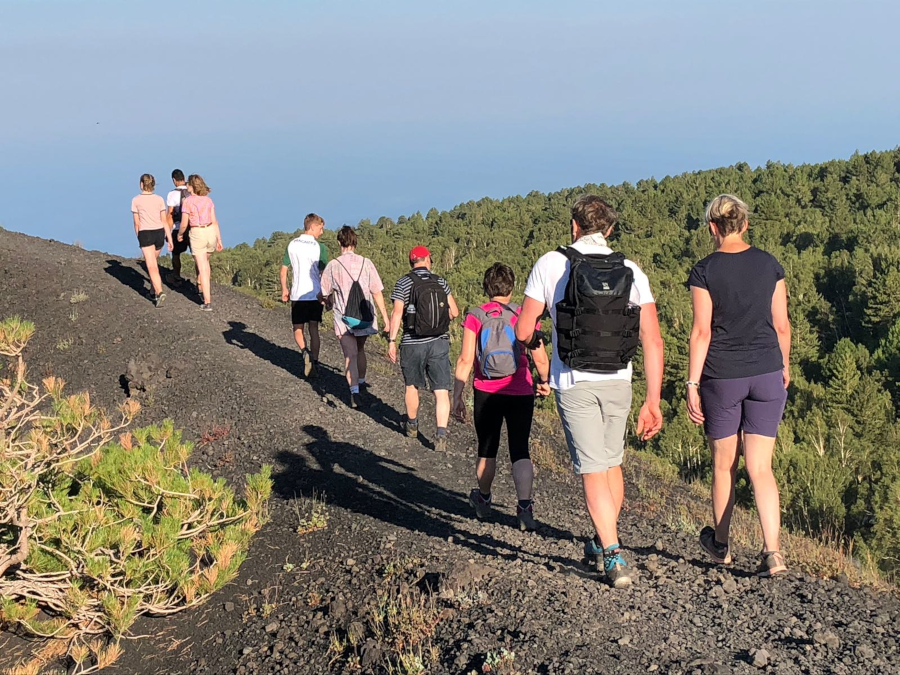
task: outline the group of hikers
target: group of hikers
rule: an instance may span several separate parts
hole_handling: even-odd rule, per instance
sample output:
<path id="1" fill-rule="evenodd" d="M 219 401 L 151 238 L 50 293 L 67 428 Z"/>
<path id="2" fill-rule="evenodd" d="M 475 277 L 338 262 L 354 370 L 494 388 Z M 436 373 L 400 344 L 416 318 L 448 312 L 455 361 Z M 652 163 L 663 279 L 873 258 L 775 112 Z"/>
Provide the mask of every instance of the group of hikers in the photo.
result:
<path id="1" fill-rule="evenodd" d="M 153 294 L 152 299 L 157 308 L 166 299 L 157 260 L 166 244 L 172 256 L 172 273 L 167 280 L 175 286 L 181 286 L 181 256 L 189 247 L 194 258 L 197 272 L 197 286 L 202 297 L 201 310 L 212 312 L 209 255 L 223 249 L 222 239 L 213 201 L 209 196 L 210 189 L 200 175 L 192 174 L 186 180 L 183 171 L 176 169 L 172 172 L 173 188 L 164 199 L 154 193 L 156 182 L 151 173 L 140 176 L 140 194 L 133 198 L 131 207 L 135 232 L 150 278 Z"/>
<path id="2" fill-rule="evenodd" d="M 446 450 L 450 416 L 465 422 L 468 379 L 473 374 L 474 403 L 473 420 L 477 438 L 476 485 L 468 497 L 478 519 L 490 517 L 497 458 L 504 422 L 517 498 L 517 519 L 521 530 L 536 530 L 533 497 L 534 470 L 529 449 L 535 399 L 553 393 L 575 473 L 581 476 L 585 503 L 596 534 L 585 543 L 585 556 L 600 564 L 610 584 L 618 589 L 632 584 L 632 572 L 620 543 L 618 522 L 624 498 L 623 455 L 632 399 L 632 357 L 642 347 L 646 392 L 637 418 L 636 435 L 646 441 L 658 434 L 663 424 L 660 402 L 665 353 L 655 303 L 648 278 L 637 264 L 610 248 L 608 241 L 618 217 L 614 209 L 598 196 L 581 197 L 571 211 L 571 244 L 542 255 L 528 275 L 522 305 L 512 302 L 516 276 L 510 267 L 497 261 L 483 273 L 485 303 L 468 311 L 462 321 L 462 343 L 454 374 L 450 359 L 450 326 L 461 315 L 448 281 L 433 272 L 430 249 L 420 244 L 409 252 L 410 271 L 393 286 L 389 317 L 381 277 L 371 260 L 359 254 L 356 230 L 346 225 L 336 233 L 341 255 L 329 262 L 327 248 L 319 242 L 326 221 L 312 212 L 304 220 L 304 232 L 288 244 L 281 266 L 282 301 L 290 301 L 293 332 L 307 377 L 316 377 L 320 350 L 319 327 L 325 309 L 332 309 L 334 330 L 343 351 L 351 409 L 366 405 L 366 340 L 379 332 L 379 314 L 388 342 L 388 359 L 400 365 L 405 385 L 405 435 L 419 437 L 419 391 L 430 389 L 435 398 L 435 450 Z M 688 279 L 693 309 L 686 397 L 689 419 L 704 427 L 713 459 L 712 496 L 713 525 L 700 531 L 699 544 L 715 564 L 730 565 L 729 529 L 735 501 L 735 480 L 741 454 L 752 484 L 764 540 L 757 574 L 767 578 L 788 570 L 779 545 L 780 503 L 772 463 L 776 434 L 784 411 L 789 381 L 790 328 L 784 270 L 773 256 L 746 243 L 749 209 L 738 197 L 725 194 L 710 201 L 704 216 L 717 250 L 693 266 Z M 139 209 L 134 220 L 158 304 L 162 295 L 156 256 L 165 239 L 173 250 L 173 229 L 181 242 L 185 228 L 214 226 L 213 235 L 196 237 L 201 256 L 222 246 L 208 187 L 198 175 L 188 177 L 186 195 L 168 196 L 166 209 L 156 213 L 165 235 L 139 225 Z M 198 261 L 198 277 L 206 308 L 209 304 L 209 264 Z M 548 358 L 541 322 L 548 314 L 552 327 L 552 355 Z M 152 175 L 141 178 L 141 204 L 149 203 L 153 187 Z M 186 189 L 182 172 L 172 172 L 177 192 Z"/>

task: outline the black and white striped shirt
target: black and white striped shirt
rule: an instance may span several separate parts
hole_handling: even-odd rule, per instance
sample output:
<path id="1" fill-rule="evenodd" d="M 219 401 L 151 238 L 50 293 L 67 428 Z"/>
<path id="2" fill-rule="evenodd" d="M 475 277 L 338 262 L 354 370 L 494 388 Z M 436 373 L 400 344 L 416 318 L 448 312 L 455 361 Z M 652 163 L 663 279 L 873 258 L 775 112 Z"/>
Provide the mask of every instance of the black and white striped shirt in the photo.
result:
<path id="1" fill-rule="evenodd" d="M 402 301 L 405 309 L 409 303 L 413 282 L 409 275 L 404 275 L 397 282 L 391 294 L 391 301 Z M 439 336 L 425 337 L 419 338 L 413 333 L 404 329 L 401 341 L 401 345 L 408 344 L 422 344 L 437 340 L 448 340 L 450 335 L 446 334 Z M 449 284 L 444 278 L 437 275 L 433 275 L 449 298 L 451 291 Z M 412 273 L 424 278 L 431 273 L 427 269 L 420 267 L 412 270 Z"/>

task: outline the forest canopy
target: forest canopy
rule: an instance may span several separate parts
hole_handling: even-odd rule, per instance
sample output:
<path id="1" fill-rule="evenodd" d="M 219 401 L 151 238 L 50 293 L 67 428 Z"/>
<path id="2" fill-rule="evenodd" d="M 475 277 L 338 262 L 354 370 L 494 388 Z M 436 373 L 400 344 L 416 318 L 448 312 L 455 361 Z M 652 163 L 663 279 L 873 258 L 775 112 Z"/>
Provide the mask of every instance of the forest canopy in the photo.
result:
<path id="1" fill-rule="evenodd" d="M 388 289 L 408 269 L 407 254 L 412 245 L 425 244 L 431 249 L 436 271 L 447 277 L 462 308 L 482 302 L 481 280 L 484 270 L 496 260 L 511 265 L 516 272 L 519 297 L 529 270 L 540 255 L 568 241 L 571 205 L 583 194 L 599 194 L 617 209 L 620 218 L 610 244 L 638 263 L 648 275 L 657 301 L 665 344 L 666 366 L 663 394 L 666 425 L 650 448 L 677 465 L 687 478 L 707 478 L 711 463 L 701 431 L 687 421 L 683 399 L 691 318 L 690 296 L 684 283 L 693 264 L 713 250 L 703 215 L 706 202 L 720 193 L 735 193 L 751 206 L 749 242 L 775 255 L 786 270 L 793 333 L 792 378 L 785 420 L 778 439 L 776 459 L 786 523 L 795 529 L 844 537 L 871 554 L 883 570 L 900 569 L 900 426 L 896 421 L 900 391 L 900 150 L 853 155 L 847 160 L 797 166 L 771 162 L 754 170 L 746 164 L 612 186 L 589 184 L 552 193 L 465 202 L 451 209 L 358 223 L 359 252 L 374 261 Z M 228 249 L 213 259 L 214 280 L 235 285 L 274 302 L 280 295 L 278 274 L 286 244 L 299 233 L 276 232 L 266 239 Z M 335 256 L 338 250 L 333 231 L 322 238 Z M 643 389 L 637 382 L 635 406 Z M 743 498 L 750 496 L 744 481 Z"/>

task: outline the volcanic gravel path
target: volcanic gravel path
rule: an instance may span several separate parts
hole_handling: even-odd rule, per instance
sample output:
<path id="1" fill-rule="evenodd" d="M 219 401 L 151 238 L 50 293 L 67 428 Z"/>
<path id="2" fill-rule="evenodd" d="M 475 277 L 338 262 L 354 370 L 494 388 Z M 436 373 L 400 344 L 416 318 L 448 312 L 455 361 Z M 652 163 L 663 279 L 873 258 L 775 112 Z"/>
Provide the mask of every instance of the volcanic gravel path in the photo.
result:
<path id="1" fill-rule="evenodd" d="M 63 376 L 70 390 L 88 389 L 97 403 L 111 407 L 125 400 L 128 371 L 149 383 L 139 424 L 171 418 L 197 446 L 192 462 L 240 487 L 244 474 L 272 463 L 275 483 L 270 523 L 257 535 L 238 578 L 200 608 L 167 618 L 141 618 L 122 659 L 110 672 L 224 674 L 386 672 L 392 645 L 374 630 L 371 617 L 379 598 L 423 589 L 440 616 L 431 639 L 438 661 L 426 672 L 457 675 L 481 670 L 489 654 L 505 648 L 516 654 L 508 673 L 900 673 L 900 604 L 892 595 L 798 575 L 762 582 L 753 575 L 754 551 L 738 551 L 736 567 L 724 571 L 704 562 L 694 538 L 626 506 L 621 525 L 623 541 L 640 576 L 631 590 L 609 590 L 581 557 L 589 526 L 574 477 L 538 471 L 535 513 L 543 526 L 529 535 L 515 529 L 515 496 L 507 467 L 500 465 L 494 519 L 481 524 L 472 517 L 466 496 L 473 483 L 473 428 L 454 423 L 447 453 L 432 450 L 433 418 L 428 402 L 421 413 L 423 440 L 408 439 L 400 432 L 402 388 L 398 370 L 382 358 L 378 342 L 371 345 L 370 395 L 365 411 L 346 407 L 340 352 L 329 325 L 323 328 L 323 371 L 319 380 L 304 381 L 286 310 L 264 310 L 257 301 L 230 288 L 215 287 L 212 313 L 201 313 L 192 285 L 181 293 L 170 288 L 163 308 L 155 309 L 148 299 L 146 276 L 137 262 L 0 230 L 0 315 L 18 314 L 35 322 L 38 330 L 26 353 L 31 373 Z M 298 535 L 299 518 L 308 517 L 313 493 L 326 495 L 328 527 Z M 355 644 L 341 654 L 329 648 L 335 639 Z M 76 290 L 88 295 L 81 303 L 70 301 Z"/>

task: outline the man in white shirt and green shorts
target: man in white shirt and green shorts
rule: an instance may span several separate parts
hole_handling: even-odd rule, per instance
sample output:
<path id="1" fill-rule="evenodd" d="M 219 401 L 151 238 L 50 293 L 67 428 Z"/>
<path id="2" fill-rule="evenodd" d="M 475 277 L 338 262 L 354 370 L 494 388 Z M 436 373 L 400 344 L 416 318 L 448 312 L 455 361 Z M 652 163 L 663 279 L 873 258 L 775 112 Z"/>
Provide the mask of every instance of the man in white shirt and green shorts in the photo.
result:
<path id="1" fill-rule="evenodd" d="M 543 255 L 536 263 L 527 281 L 522 312 L 516 326 L 516 337 L 528 347 L 537 342 L 536 323 L 548 308 L 553 322 L 553 351 L 550 380 L 576 475 L 581 475 L 586 503 L 596 534 L 585 545 L 586 557 L 601 560 L 609 582 L 616 588 L 631 585 L 631 573 L 620 547 L 617 523 L 624 497 L 622 465 L 627 422 L 631 406 L 631 359 L 639 344 L 643 348 L 647 395 L 638 417 L 636 434 L 645 441 L 658 433 L 662 425 L 660 401 L 663 366 L 663 346 L 654 299 L 646 276 L 635 263 L 610 250 L 605 239 L 611 234 L 617 218 L 616 211 L 597 196 L 587 196 L 577 201 L 572 210 L 571 228 L 573 245 Z M 573 269 L 576 283 L 569 284 Z"/>
<path id="2" fill-rule="evenodd" d="M 321 296 L 320 276 L 328 261 L 327 247 L 317 241 L 324 231 L 325 221 L 318 214 L 310 213 L 304 218 L 304 233 L 290 242 L 284 255 L 280 276 L 283 302 L 291 300 L 293 335 L 302 355 L 304 375 L 308 378 L 316 377 L 320 350 L 319 326 L 323 315 L 323 302 Z M 287 285 L 287 273 L 289 266 L 293 273 L 293 282 L 289 291 Z M 309 328 L 308 347 L 303 327 L 308 324 Z"/>

